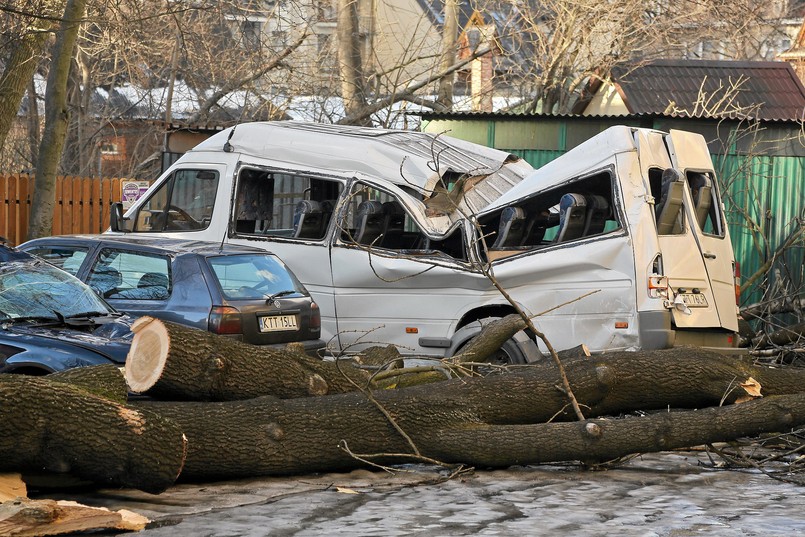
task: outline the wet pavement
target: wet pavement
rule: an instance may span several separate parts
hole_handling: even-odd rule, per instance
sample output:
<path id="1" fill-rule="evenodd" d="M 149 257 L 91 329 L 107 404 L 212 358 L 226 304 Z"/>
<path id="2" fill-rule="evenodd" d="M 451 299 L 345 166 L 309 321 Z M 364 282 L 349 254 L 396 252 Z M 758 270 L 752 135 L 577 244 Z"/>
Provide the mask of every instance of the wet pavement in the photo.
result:
<path id="1" fill-rule="evenodd" d="M 349 535 L 354 537 L 435 536 L 481 535 L 486 536 L 566 535 L 671 536 L 711 535 L 728 536 L 787 536 L 805 533 L 805 487 L 775 480 L 757 471 L 717 470 L 706 466 L 709 461 L 704 453 L 686 452 L 654 454 L 637 458 L 617 468 L 601 471 L 582 470 L 577 467 L 544 466 L 478 471 L 440 482 L 441 473 L 429 467 L 409 467 L 393 475 L 362 470 L 349 473 L 245 480 L 202 484 L 180 484 L 157 496 L 133 490 L 100 490 L 68 497 L 79 502 L 116 509 L 127 508 L 155 521 L 145 531 L 122 534 L 146 537 L 233 537 Z"/>

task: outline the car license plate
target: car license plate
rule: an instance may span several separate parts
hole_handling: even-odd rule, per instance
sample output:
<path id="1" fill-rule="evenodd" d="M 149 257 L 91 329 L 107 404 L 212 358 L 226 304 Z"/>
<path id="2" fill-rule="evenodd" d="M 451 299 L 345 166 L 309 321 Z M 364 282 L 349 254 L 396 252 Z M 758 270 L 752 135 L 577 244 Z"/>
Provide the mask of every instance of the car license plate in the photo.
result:
<path id="1" fill-rule="evenodd" d="M 697 293 L 683 293 L 679 295 L 684 303 L 689 307 L 707 307 L 708 305 L 706 298 L 703 294 Z"/>
<path id="2" fill-rule="evenodd" d="M 298 330 L 297 315 L 276 315 L 274 316 L 265 316 L 259 318 L 260 324 L 260 332 L 286 331 L 293 331 Z"/>

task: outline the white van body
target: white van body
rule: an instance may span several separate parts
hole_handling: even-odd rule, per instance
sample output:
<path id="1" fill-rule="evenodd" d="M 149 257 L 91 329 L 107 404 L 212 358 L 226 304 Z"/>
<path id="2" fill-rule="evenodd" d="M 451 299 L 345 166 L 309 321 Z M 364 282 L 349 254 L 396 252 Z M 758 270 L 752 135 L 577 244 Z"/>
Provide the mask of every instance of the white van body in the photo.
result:
<path id="1" fill-rule="evenodd" d="M 734 283 L 734 257 L 710 155 L 702 135 L 613 126 L 538 170 L 510 154 L 452 138 L 416 132 L 289 122 L 263 122 L 237 125 L 211 137 L 180 158 L 121 219 L 113 219 L 112 232 L 178 237 L 261 246 L 279 255 L 307 287 L 322 310 L 322 334 L 334 352 L 355 352 L 372 345 L 394 344 L 405 354 L 434 357 L 450 356 L 478 332 L 483 323 L 515 311 L 491 280 L 491 275 L 558 350 L 585 344 L 593 352 L 621 349 L 655 349 L 687 344 L 727 349 L 735 346 L 738 325 Z M 507 344 L 507 360 L 515 362 L 535 360 L 546 350 L 544 344 L 522 332 Z"/>

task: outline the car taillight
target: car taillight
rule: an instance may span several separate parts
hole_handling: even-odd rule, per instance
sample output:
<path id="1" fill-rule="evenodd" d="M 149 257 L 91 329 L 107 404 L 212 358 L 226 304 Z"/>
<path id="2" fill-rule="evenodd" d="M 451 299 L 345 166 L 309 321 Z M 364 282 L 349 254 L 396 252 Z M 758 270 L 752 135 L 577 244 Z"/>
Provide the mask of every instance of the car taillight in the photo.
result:
<path id="1" fill-rule="evenodd" d="M 233 307 L 227 306 L 213 306 L 209 317 L 208 326 L 210 332 L 218 334 L 242 334 L 242 323 L 241 314 L 239 310 Z"/>
<path id="2" fill-rule="evenodd" d="M 736 305 L 740 306 L 741 285 L 740 281 L 741 277 L 740 272 L 740 263 L 734 260 L 733 265 L 733 271 L 735 291 Z"/>
<path id="3" fill-rule="evenodd" d="M 311 314 L 309 322 L 309 327 L 313 330 L 320 329 L 321 325 L 320 308 L 315 302 L 311 302 Z"/>

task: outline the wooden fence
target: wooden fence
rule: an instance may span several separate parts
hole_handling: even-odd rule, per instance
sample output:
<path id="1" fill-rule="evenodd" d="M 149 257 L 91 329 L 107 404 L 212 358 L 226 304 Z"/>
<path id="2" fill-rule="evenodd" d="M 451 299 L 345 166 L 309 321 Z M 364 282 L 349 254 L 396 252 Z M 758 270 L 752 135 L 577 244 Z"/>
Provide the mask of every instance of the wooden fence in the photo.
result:
<path id="1" fill-rule="evenodd" d="M 121 200 L 121 182 L 125 179 L 113 178 L 98 178 L 63 176 L 56 179 L 56 198 L 53 217 L 52 235 L 80 233 L 101 233 L 109 227 L 111 204 Z M 34 177 L 27 175 L 0 175 L 0 236 L 4 237 L 10 245 L 18 245 L 26 240 L 31 203 L 34 193 Z"/>

